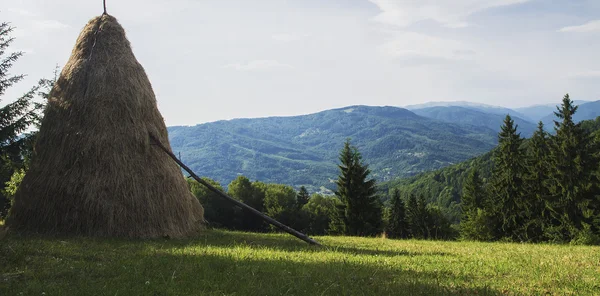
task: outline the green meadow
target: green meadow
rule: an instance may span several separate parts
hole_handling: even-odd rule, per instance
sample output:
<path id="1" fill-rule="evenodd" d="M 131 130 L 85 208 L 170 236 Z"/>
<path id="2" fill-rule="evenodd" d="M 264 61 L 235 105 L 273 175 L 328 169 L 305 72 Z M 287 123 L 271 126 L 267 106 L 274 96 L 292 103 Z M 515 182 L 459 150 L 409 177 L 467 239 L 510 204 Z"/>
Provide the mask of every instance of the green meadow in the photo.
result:
<path id="1" fill-rule="evenodd" d="M 324 246 L 311 246 L 285 234 L 263 234 L 210 230 L 193 239 L 183 240 L 156 239 L 150 240 L 26 237 L 11 235 L 0 241 L 0 295 L 433 295 L 477 294 L 482 295 L 513 294 L 591 295 L 600 293 L 600 247 L 560 245 L 540 245 L 505 243 L 455 242 L 324 236 L 315 238 Z"/>

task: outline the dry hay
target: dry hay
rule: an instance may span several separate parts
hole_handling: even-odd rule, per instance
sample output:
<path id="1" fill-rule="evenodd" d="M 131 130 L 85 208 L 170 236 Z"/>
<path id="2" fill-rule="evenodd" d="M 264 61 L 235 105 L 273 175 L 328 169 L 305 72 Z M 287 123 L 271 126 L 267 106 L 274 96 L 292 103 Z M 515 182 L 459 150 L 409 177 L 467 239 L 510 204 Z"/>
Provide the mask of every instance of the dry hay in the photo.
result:
<path id="1" fill-rule="evenodd" d="M 113 16 L 104 15 L 90 20 L 79 36 L 70 58 L 52 90 L 38 136 L 31 165 L 15 197 L 15 203 L 7 221 L 12 230 L 52 234 L 151 238 L 163 236 L 182 237 L 194 234 L 203 226 L 203 208 L 190 192 L 179 168 L 159 147 L 150 144 L 149 132 L 169 148 L 166 126 L 157 108 L 155 96 L 144 69 L 135 58 L 123 29 Z"/>

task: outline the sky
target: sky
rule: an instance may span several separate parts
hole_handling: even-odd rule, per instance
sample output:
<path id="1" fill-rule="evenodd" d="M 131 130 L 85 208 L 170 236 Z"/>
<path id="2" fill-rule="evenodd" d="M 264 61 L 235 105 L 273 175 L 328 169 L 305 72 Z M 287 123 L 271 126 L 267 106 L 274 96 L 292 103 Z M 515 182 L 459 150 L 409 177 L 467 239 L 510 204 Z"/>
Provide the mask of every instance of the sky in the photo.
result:
<path id="1" fill-rule="evenodd" d="M 144 67 L 156 93 L 159 108 L 168 125 L 190 125 L 228 119 L 307 114 L 352 105 L 403 106 L 435 101 L 467 101 L 514 108 L 538 104 L 559 103 L 566 92 L 575 100 L 600 100 L 600 0 L 325 0 L 107 0 L 107 12 L 116 17 L 125 29 L 137 58 Z M 9 89 L 1 99 L 0 106 L 27 90 L 40 78 L 52 78 L 55 66 L 62 67 L 68 59 L 77 36 L 89 19 L 102 13 L 102 0 L 0 0 L 0 21 L 10 22 L 15 29 L 12 36 L 16 38 L 9 51 L 24 51 L 24 55 L 11 69 L 11 74 L 27 74 L 27 79 Z"/>

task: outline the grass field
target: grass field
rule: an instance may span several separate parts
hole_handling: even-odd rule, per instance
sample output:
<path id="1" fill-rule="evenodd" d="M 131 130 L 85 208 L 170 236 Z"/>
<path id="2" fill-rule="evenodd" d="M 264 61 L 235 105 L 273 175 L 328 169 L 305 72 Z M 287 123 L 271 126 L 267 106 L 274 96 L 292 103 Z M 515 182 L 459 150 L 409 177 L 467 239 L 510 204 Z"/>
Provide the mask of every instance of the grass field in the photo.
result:
<path id="1" fill-rule="evenodd" d="M 485 295 L 508 294 L 556 294 L 591 295 L 600 293 L 600 247 L 461 242 L 446 242 L 340 237 L 317 237 L 324 247 L 309 246 L 285 234 L 257 234 L 211 230 L 192 240 L 130 240 L 75 238 L 28 238 L 11 235 L 0 241 L 0 295 L 417 295 L 474 294 Z"/>

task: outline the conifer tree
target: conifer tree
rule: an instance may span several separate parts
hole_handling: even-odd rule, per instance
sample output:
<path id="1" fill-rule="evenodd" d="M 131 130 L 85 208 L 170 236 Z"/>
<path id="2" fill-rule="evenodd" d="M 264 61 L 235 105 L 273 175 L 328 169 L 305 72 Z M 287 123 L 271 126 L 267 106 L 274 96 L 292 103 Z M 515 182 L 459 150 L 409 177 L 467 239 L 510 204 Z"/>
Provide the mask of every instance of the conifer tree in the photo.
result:
<path id="1" fill-rule="evenodd" d="M 389 221 L 388 228 L 386 232 L 387 236 L 391 238 L 406 238 L 408 234 L 407 224 L 406 219 L 406 211 L 404 202 L 402 199 L 398 190 L 393 190 L 392 194 Z"/>
<path id="2" fill-rule="evenodd" d="M 526 219 L 522 227 L 526 240 L 533 241 L 539 241 L 543 240 L 543 230 L 548 221 L 549 215 L 546 209 L 546 203 L 548 202 L 549 194 L 547 186 L 548 181 L 549 167 L 548 162 L 549 158 L 548 135 L 544 128 L 544 124 L 540 121 L 537 129 L 529 140 L 526 158 L 526 173 L 524 178 L 526 194 L 525 202 L 526 210 Z"/>
<path id="3" fill-rule="evenodd" d="M 302 208 L 304 205 L 308 203 L 310 196 L 306 188 L 307 187 L 301 186 L 296 196 L 297 204 L 298 208 Z"/>
<path id="4" fill-rule="evenodd" d="M 376 193 L 376 184 L 374 179 L 368 179 L 370 172 L 367 165 L 362 163 L 362 158 L 356 147 L 352 146 L 348 139 L 344 145 L 339 157 L 341 164 L 339 165 L 340 173 L 336 182 L 337 188 L 335 194 L 343 204 L 339 207 L 338 219 L 343 226 L 342 233 L 349 235 L 375 235 L 381 231 L 382 221 L 382 215 L 381 202 Z"/>
<path id="5" fill-rule="evenodd" d="M 499 218 L 499 228 L 497 229 L 500 237 L 504 237 L 515 240 L 523 240 L 523 236 L 521 227 L 526 216 L 525 211 L 526 207 L 524 201 L 525 196 L 523 179 L 525 171 L 524 161 L 525 157 L 522 147 L 523 139 L 517 131 L 517 127 L 511 117 L 507 114 L 500 132 L 498 136 L 499 144 L 494 156 L 494 169 L 491 182 L 492 186 L 491 190 L 494 207 L 492 214 Z"/>
<path id="6" fill-rule="evenodd" d="M 406 210 L 406 220 L 410 231 L 411 237 L 415 238 L 426 239 L 430 237 L 430 217 L 429 212 L 427 208 L 427 203 L 425 199 L 424 195 L 420 195 L 417 199 L 414 194 L 410 194 L 407 201 Z"/>
<path id="7" fill-rule="evenodd" d="M 575 123 L 573 117 L 578 107 L 574 105 L 568 94 L 563 97 L 562 105 L 558 107 L 555 113 L 558 119 L 555 123 L 556 134 L 550 142 L 550 153 L 551 169 L 549 175 L 550 208 L 553 220 L 552 227 L 547 228 L 546 234 L 554 240 L 561 241 L 571 241 L 579 238 L 581 234 L 587 234 L 589 240 L 597 240 L 598 228 L 598 218 L 600 209 L 598 196 L 599 192 L 597 172 L 599 166 L 598 149 L 591 136 L 582 128 L 580 123 Z"/>
<path id="8" fill-rule="evenodd" d="M 419 230 L 419 212 L 417 199 L 415 195 L 411 193 L 408 197 L 406 203 L 406 219 L 409 235 L 410 237 L 415 238 L 419 238 L 421 233 Z"/>
<path id="9" fill-rule="evenodd" d="M 460 234 L 462 239 L 469 240 L 476 240 L 487 241 L 493 239 L 493 229 L 491 226 L 492 219 L 489 214 L 489 204 L 482 180 L 477 169 L 473 168 L 466 179 L 463 190 L 463 194 L 461 200 L 461 206 L 462 214 L 460 224 Z"/>
<path id="10" fill-rule="evenodd" d="M 52 81 L 46 80 L 40 80 L 40 82 L 23 95 L 15 100 L 1 107 L 0 108 L 0 218 L 5 215 L 9 205 L 4 193 L 4 184 L 11 179 L 14 172 L 20 172 L 24 167 L 24 160 L 31 150 L 33 139 L 33 133 L 25 133 L 29 128 L 39 122 L 39 111 L 43 105 L 34 101 L 35 97 L 39 95 L 46 96 L 42 91 L 46 91 L 51 85 Z M 24 79 L 25 75 L 12 75 L 8 72 L 12 66 L 23 54 L 22 52 L 16 52 L 8 54 L 7 50 L 14 40 L 10 35 L 14 28 L 7 23 L 0 23 L 0 101 L 4 100 L 4 95 L 7 89 Z"/>

